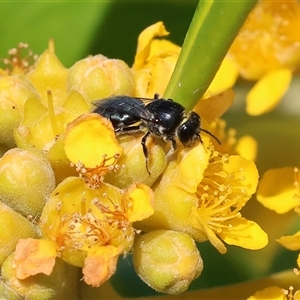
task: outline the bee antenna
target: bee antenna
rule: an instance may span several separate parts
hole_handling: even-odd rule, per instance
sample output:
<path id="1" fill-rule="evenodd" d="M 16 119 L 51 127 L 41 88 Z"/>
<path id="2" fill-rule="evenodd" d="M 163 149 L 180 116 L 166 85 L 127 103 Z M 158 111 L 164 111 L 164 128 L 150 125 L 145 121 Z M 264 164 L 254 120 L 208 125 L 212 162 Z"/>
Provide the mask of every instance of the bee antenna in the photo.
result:
<path id="1" fill-rule="evenodd" d="M 215 139 L 219 145 L 221 145 L 221 141 L 214 135 L 209 131 L 205 129 L 202 129 L 200 130 L 206 133 Z"/>

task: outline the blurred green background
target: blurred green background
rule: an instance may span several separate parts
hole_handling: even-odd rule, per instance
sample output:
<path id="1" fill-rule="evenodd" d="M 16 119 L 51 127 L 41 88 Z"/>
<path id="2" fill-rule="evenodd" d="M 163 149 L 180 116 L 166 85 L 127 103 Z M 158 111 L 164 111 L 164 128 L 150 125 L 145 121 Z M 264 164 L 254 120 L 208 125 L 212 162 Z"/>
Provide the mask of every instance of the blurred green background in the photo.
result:
<path id="1" fill-rule="evenodd" d="M 0 57 L 7 57 L 7 51 L 16 46 L 20 42 L 27 42 L 34 53 L 40 54 L 47 48 L 49 39 L 53 38 L 55 42 L 56 54 L 65 66 L 69 67 L 78 60 L 92 54 L 100 53 L 109 57 L 122 59 L 131 66 L 135 54 L 138 36 L 143 29 L 158 21 L 163 21 L 170 34 L 169 39 L 179 45 L 183 43 L 184 37 L 194 13 L 198 1 L 156 1 L 113 1 L 83 2 L 79 1 L 11 2 L 0 2 Z M 258 118 L 247 116 L 244 111 L 245 88 L 237 90 L 237 104 L 225 117 L 229 125 L 237 129 L 239 135 L 250 134 L 257 138 L 260 146 L 259 150 L 258 163 L 261 175 L 266 169 L 288 165 L 299 165 L 299 155 L 291 155 L 291 153 L 299 153 L 300 137 L 295 137 L 294 129 L 299 127 L 299 117 L 294 115 L 289 117 L 281 105 L 270 114 Z M 204 288 L 243 281 L 267 275 L 272 272 L 294 267 L 297 256 L 297 252 L 284 251 L 283 247 L 277 247 L 273 237 L 272 244 L 265 249 L 257 251 L 249 251 L 235 247 L 228 247 L 228 253 L 222 256 L 208 243 L 204 243 L 199 246 L 205 265 L 203 273 L 192 285 L 190 289 Z M 135 274 L 132 268 L 132 263 L 129 256 L 126 260 L 120 259 L 118 272 L 113 276 L 112 281 L 118 291 L 127 296 L 138 296 L 155 293 L 148 288 Z M 266 231 L 269 222 L 271 227 L 275 224 L 281 224 L 277 237 L 288 229 L 290 234 L 296 231 L 295 225 L 288 216 L 279 216 L 265 209 L 254 200 L 245 209 L 244 215 L 260 224 Z M 294 105 L 295 95 L 299 93 L 294 91 L 293 95 L 288 94 L 286 98 Z M 295 86 L 299 87 L 299 80 Z M 248 89 L 250 85 L 243 85 Z"/>
<path id="2" fill-rule="evenodd" d="M 10 2 L 0 3 L 0 16 L 1 20 L 0 31 L 1 42 L 0 47 L 0 57 L 5 57 L 8 49 L 15 47 L 20 42 L 27 42 L 34 53 L 40 54 L 47 48 L 48 40 L 53 37 L 56 47 L 56 54 L 66 67 L 70 67 L 76 60 L 83 58 L 90 54 L 96 54 L 100 53 L 111 58 L 119 58 L 125 60 L 130 66 L 133 62 L 139 33 L 148 26 L 158 21 L 163 21 L 170 33 L 170 39 L 181 46 L 198 1 L 183 1 L 106 1 L 88 2 L 79 1 L 17 2 Z"/>

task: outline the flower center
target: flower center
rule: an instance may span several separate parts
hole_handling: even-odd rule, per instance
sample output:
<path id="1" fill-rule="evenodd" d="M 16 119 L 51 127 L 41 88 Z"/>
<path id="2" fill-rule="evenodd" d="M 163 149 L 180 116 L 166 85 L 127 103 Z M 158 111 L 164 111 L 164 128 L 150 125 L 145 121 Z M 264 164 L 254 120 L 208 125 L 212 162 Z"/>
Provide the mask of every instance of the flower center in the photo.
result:
<path id="1" fill-rule="evenodd" d="M 6 67 L 7 67 L 6 71 L 10 74 L 13 74 L 14 72 L 19 73 L 24 73 L 30 71 L 35 61 L 37 60 L 38 56 L 33 54 L 33 52 L 28 48 L 28 44 L 26 43 L 19 43 L 17 47 L 13 48 L 8 51 L 9 58 L 1 59 Z M 24 51 L 22 50 L 27 50 L 27 54 L 24 55 Z"/>
<path id="2" fill-rule="evenodd" d="M 67 214 L 62 215 L 60 219 L 61 224 L 59 230 L 60 232 L 57 239 L 57 243 L 61 246 L 61 250 L 67 249 L 82 250 L 87 250 L 92 248 L 93 246 L 98 247 L 107 245 L 120 246 L 125 250 L 130 249 L 133 242 L 134 230 L 128 220 L 125 212 L 122 211 L 122 207 L 113 203 L 105 193 L 103 197 L 108 199 L 110 204 L 103 204 L 104 202 L 97 198 L 92 199 L 90 208 L 86 207 L 85 199 L 82 199 L 81 212 L 76 212 L 71 215 Z M 61 210 L 61 205 L 57 205 L 57 210 Z"/>
<path id="3" fill-rule="evenodd" d="M 197 190 L 198 202 L 198 206 L 197 210 L 201 219 L 202 217 L 211 229 L 216 232 L 221 232 L 223 227 L 228 227 L 228 224 L 223 223 L 229 221 L 232 219 L 241 217 L 240 210 L 244 205 L 248 198 L 246 190 L 241 187 L 242 184 L 245 179 L 243 167 L 236 171 L 230 172 L 226 171 L 224 165 L 229 163 L 229 157 L 227 154 L 223 155 L 215 151 L 212 154 L 209 164 L 204 174 L 204 177 Z"/>

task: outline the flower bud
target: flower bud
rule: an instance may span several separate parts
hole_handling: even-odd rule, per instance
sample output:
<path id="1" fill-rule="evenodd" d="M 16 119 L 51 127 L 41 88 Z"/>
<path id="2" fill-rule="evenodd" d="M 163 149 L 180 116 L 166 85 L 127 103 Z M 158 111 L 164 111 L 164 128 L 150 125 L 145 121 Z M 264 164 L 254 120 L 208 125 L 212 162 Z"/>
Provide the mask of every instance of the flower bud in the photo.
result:
<path id="1" fill-rule="evenodd" d="M 14 133 L 14 129 L 18 127 L 21 121 L 21 118 L 25 101 L 30 97 L 37 95 L 32 86 L 25 80 L 19 76 L 4 76 L 0 78 L 0 116 L 1 114 L 0 123 L 0 142 L 12 148 L 15 145 L 13 131 Z"/>
<path id="2" fill-rule="evenodd" d="M 22 150 L 22 149 L 15 148 L 6 152 L 0 160 L 0 197 L 3 202 L 18 212 L 25 216 L 31 215 L 35 216 L 41 212 L 46 202 L 46 199 L 55 186 L 55 180 L 53 171 L 49 162 L 42 154 L 37 151 Z"/>
<path id="3" fill-rule="evenodd" d="M 1 275 L 3 282 L 5 298 L 10 300 L 29 299 L 36 300 L 41 299 L 77 299 L 76 280 L 78 283 L 78 269 L 71 266 L 68 266 L 61 260 L 57 258 L 55 266 L 50 276 L 43 274 L 34 275 L 22 280 L 17 279 L 16 272 L 14 265 L 14 252 L 5 261 L 1 269 Z"/>
<path id="4" fill-rule="evenodd" d="M 129 67 L 122 60 L 114 59 L 109 59 L 100 54 L 95 56 L 86 58 L 77 62 L 70 68 L 68 78 L 68 90 L 78 90 L 87 100 L 92 101 L 98 99 L 107 97 L 113 94 L 117 95 L 119 94 L 132 95 L 134 87 L 134 83 L 133 76 Z"/>
<path id="5" fill-rule="evenodd" d="M 35 236 L 35 229 L 31 222 L 1 202 L 0 203 L 0 228 L 3 230 L 0 230 L 0 266 L 2 264 L 9 254 L 11 254 L 15 249 L 18 239 L 22 238 L 33 237 Z"/>
<path id="6" fill-rule="evenodd" d="M 167 160 L 165 152 L 161 145 L 156 140 L 149 138 L 147 142 L 148 156 L 149 160 L 147 162 L 144 155 L 141 143 L 141 137 L 136 138 L 132 136 L 122 136 L 118 139 L 123 149 L 123 154 L 118 161 L 119 168 L 116 172 L 112 172 L 106 175 L 105 180 L 110 183 L 115 185 L 121 188 L 125 188 L 134 182 L 140 182 L 152 187 L 152 185 L 165 169 L 167 164 Z M 148 165 L 148 171 L 146 170 Z"/>
<path id="7" fill-rule="evenodd" d="M 136 272 L 144 282 L 154 289 L 159 292 L 171 294 L 178 294 L 184 292 L 188 287 L 191 282 L 201 274 L 203 267 L 203 262 L 199 252 L 193 239 L 188 234 L 167 230 L 155 230 L 136 238 L 133 254 L 133 261 Z"/>
<path id="8" fill-rule="evenodd" d="M 53 101 L 55 106 L 62 104 L 66 97 L 67 91 L 66 93 L 67 70 L 62 64 L 57 57 L 54 52 L 50 50 L 46 50 L 39 58 L 36 66 L 32 72 L 28 74 L 28 78 L 32 83 L 41 96 L 43 104 L 47 104 L 47 91 L 50 90 L 53 95 Z"/>

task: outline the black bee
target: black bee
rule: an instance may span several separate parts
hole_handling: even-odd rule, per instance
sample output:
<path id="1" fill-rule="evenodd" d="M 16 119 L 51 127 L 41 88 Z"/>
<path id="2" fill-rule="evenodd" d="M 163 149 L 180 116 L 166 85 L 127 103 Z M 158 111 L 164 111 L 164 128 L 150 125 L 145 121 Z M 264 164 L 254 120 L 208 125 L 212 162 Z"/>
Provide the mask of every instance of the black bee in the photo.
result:
<path id="1" fill-rule="evenodd" d="M 196 112 L 192 111 L 186 114 L 184 106 L 170 99 L 165 99 L 161 98 L 156 94 L 154 98 L 147 104 L 143 101 L 151 99 L 136 98 L 128 96 L 113 96 L 92 102 L 96 107 L 93 111 L 112 121 L 116 134 L 128 134 L 140 132 L 148 129 L 141 142 L 144 155 L 146 159 L 146 168 L 149 174 L 148 165 L 148 151 L 146 143 L 150 135 L 161 138 L 166 142 L 171 142 L 171 148 L 167 154 L 167 158 L 177 150 L 176 136 L 183 146 L 191 147 L 199 141 L 203 143 L 200 133 L 203 131 L 212 137 L 220 144 L 220 140 L 207 130 L 201 128 L 201 118 Z"/>

